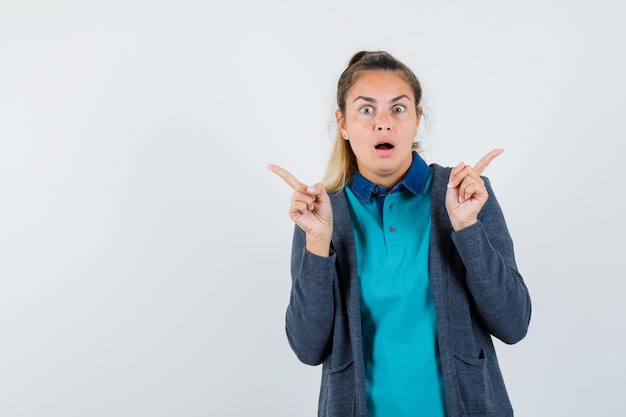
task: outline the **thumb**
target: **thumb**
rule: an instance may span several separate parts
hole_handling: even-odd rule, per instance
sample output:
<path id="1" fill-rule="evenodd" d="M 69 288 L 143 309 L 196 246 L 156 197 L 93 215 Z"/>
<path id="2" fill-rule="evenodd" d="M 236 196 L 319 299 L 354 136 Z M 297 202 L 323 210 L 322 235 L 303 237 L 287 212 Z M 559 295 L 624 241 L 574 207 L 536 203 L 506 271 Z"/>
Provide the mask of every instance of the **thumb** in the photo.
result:
<path id="1" fill-rule="evenodd" d="M 312 195 L 323 197 L 328 195 L 325 189 L 321 183 L 318 183 L 307 187 L 307 192 Z"/>

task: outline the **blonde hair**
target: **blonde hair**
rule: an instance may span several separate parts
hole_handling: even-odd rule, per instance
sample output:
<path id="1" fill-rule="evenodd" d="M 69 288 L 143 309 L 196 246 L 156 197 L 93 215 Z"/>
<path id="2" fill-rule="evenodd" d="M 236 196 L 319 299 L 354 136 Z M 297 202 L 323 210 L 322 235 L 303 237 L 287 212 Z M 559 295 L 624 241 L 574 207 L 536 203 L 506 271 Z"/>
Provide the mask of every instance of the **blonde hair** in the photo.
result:
<path id="1" fill-rule="evenodd" d="M 422 91 L 420 83 L 414 73 L 404 64 L 385 51 L 360 51 L 351 58 L 346 68 L 339 78 L 337 89 L 337 107 L 345 116 L 347 94 L 359 75 L 366 71 L 392 71 L 398 73 L 411 87 L 415 97 L 416 109 L 418 109 L 422 98 Z M 323 180 L 323 184 L 327 191 L 334 192 L 342 190 L 350 181 L 357 170 L 356 158 L 351 148 L 349 141 L 344 139 L 338 129 Z M 412 147 L 416 150 L 420 147 L 415 142 Z"/>

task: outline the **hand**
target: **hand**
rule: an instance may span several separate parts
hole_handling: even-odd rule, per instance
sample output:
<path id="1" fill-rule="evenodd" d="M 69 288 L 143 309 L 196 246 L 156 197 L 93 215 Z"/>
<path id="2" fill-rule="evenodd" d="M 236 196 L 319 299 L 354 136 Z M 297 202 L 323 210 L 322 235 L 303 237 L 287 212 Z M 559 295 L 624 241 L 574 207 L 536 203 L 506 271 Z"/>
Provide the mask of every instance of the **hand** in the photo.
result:
<path id="1" fill-rule="evenodd" d="M 477 223 L 477 218 L 480 211 L 488 199 L 488 194 L 484 182 L 480 177 L 481 174 L 493 159 L 505 151 L 502 149 L 494 149 L 486 155 L 473 167 L 461 163 L 452 169 L 445 201 L 447 211 L 454 230 L 457 231 Z"/>
<path id="2" fill-rule="evenodd" d="M 333 214 L 329 196 L 323 186 L 319 183 L 308 187 L 286 170 L 276 165 L 268 165 L 267 168 L 282 178 L 294 191 L 289 209 L 289 217 L 306 233 L 306 249 L 319 256 L 329 256 L 330 245 L 333 227 Z"/>

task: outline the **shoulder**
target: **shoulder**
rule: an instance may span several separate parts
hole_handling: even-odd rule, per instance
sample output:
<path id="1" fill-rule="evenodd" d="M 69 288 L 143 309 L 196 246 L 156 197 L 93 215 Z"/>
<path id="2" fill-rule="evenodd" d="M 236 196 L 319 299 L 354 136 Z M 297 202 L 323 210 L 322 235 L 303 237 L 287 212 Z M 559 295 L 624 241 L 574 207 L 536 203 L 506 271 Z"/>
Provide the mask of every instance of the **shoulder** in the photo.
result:
<path id="1" fill-rule="evenodd" d="M 433 173 L 431 189 L 431 192 L 434 197 L 444 196 L 447 189 L 447 185 L 449 181 L 450 173 L 452 168 L 448 167 L 444 167 L 440 165 L 436 164 L 431 164 L 430 167 L 432 169 Z"/>
<path id="2" fill-rule="evenodd" d="M 344 189 L 342 189 L 329 193 L 329 195 L 333 211 L 333 218 L 334 228 L 333 233 L 336 238 L 352 238 L 352 222 L 350 210 L 346 193 Z"/>
<path id="3" fill-rule="evenodd" d="M 333 211 L 333 216 L 335 220 L 344 221 L 350 218 L 350 211 L 346 194 L 346 190 L 342 189 L 337 191 L 329 193 L 330 198 Z"/>
<path id="4" fill-rule="evenodd" d="M 449 177 L 450 172 L 452 168 L 450 167 L 444 167 L 438 164 L 434 163 L 429 165 L 429 166 L 433 171 L 433 179 L 434 179 L 441 176 Z"/>
<path id="5" fill-rule="evenodd" d="M 348 205 L 347 197 L 346 193 L 345 188 L 336 191 L 328 192 L 332 205 L 334 210 L 341 209 L 345 208 L 347 211 Z"/>

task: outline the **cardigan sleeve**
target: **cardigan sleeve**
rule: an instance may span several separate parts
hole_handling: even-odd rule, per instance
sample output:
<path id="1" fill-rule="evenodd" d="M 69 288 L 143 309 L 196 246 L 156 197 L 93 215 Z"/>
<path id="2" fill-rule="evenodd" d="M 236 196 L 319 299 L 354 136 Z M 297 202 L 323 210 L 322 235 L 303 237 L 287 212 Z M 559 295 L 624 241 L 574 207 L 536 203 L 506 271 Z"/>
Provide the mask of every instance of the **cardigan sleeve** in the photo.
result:
<path id="1" fill-rule="evenodd" d="M 329 257 L 321 257 L 313 254 L 306 250 L 305 233 L 296 225 L 294 233 L 291 262 L 292 285 L 289 303 L 286 314 L 286 332 L 289 343 L 296 356 L 304 363 L 311 365 L 319 365 L 327 358 L 330 352 L 334 313 L 333 284 L 336 280 L 337 273 L 335 267 L 336 255 L 332 249 Z"/>
<path id="2" fill-rule="evenodd" d="M 527 332 L 531 314 L 531 303 L 529 293 L 521 275 L 518 270 L 514 256 L 513 244 L 501 210 L 488 179 L 483 177 L 489 196 L 478 217 L 478 223 L 452 234 L 452 239 L 466 269 L 466 282 L 478 312 L 487 329 L 491 334 L 507 344 L 513 344 L 523 339 Z"/>

